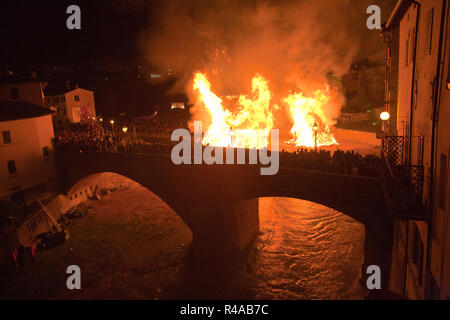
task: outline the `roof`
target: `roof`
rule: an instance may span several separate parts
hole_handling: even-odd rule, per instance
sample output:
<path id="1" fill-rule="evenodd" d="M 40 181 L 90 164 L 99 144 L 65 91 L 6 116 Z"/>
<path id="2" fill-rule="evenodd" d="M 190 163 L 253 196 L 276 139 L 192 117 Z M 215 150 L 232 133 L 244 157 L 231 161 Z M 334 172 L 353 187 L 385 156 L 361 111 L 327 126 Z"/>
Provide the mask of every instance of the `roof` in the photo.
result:
<path id="1" fill-rule="evenodd" d="M 46 80 L 35 77 L 18 75 L 12 74 L 6 74 L 5 76 L 3 73 L 0 77 L 0 85 L 10 84 L 29 83 L 41 82 L 45 83 L 47 81 Z"/>
<path id="2" fill-rule="evenodd" d="M 400 21 L 409 8 L 414 2 L 415 1 L 410 0 L 399 0 L 396 5 L 387 22 L 386 21 L 385 29 L 389 29 L 398 25 Z"/>
<path id="3" fill-rule="evenodd" d="M 9 121 L 22 119 L 33 118 L 39 117 L 52 114 L 51 110 L 47 108 L 34 104 L 24 101 L 5 101 L 0 103 L 0 122 L 5 121 Z"/>
<path id="4" fill-rule="evenodd" d="M 44 90 L 44 94 L 45 96 L 49 96 L 62 95 L 72 90 L 72 88 L 68 88 L 67 85 L 61 82 L 50 82 Z"/>
<path id="5" fill-rule="evenodd" d="M 54 96 L 63 95 L 74 90 L 80 89 L 88 91 L 92 91 L 90 90 L 82 88 L 77 85 L 78 84 L 74 85 L 61 82 L 50 82 L 44 90 L 44 95 L 47 96 Z"/>

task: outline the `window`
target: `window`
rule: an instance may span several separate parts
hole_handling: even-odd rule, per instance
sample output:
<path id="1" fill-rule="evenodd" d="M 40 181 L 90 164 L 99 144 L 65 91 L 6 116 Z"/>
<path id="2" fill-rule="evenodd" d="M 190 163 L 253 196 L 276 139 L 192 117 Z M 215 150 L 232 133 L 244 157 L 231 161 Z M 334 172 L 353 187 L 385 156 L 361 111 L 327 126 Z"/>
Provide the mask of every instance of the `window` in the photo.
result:
<path id="1" fill-rule="evenodd" d="M 79 96 L 77 95 L 75 95 L 74 98 L 75 101 L 79 101 Z"/>
<path id="2" fill-rule="evenodd" d="M 426 19 L 426 36 L 425 41 L 426 39 L 425 48 L 425 54 L 430 55 L 431 55 L 432 51 L 432 38 L 434 18 L 434 7 L 428 11 Z"/>
<path id="3" fill-rule="evenodd" d="M 412 35 L 411 40 L 412 38 L 410 49 L 410 61 L 413 62 L 414 62 L 414 58 L 416 43 L 416 28 L 414 27 L 411 34 Z"/>
<path id="4" fill-rule="evenodd" d="M 9 174 L 12 175 L 16 174 L 17 172 L 15 161 L 16 160 L 11 160 L 7 162 L 8 170 Z"/>
<path id="5" fill-rule="evenodd" d="M 46 146 L 42 148 L 43 152 L 43 154 L 44 158 L 48 158 L 49 154 L 49 148 Z"/>
<path id="6" fill-rule="evenodd" d="M 429 281 L 429 292 L 428 299 L 435 300 L 440 300 L 440 289 L 433 275 L 429 269 L 427 268 L 428 277 Z"/>
<path id="7" fill-rule="evenodd" d="M 409 52 L 409 35 L 407 41 L 406 39 L 405 52 L 405 65 L 406 67 L 409 63 L 408 50 Z"/>
<path id="8" fill-rule="evenodd" d="M 447 71 L 447 90 L 450 90 L 450 60 L 448 61 L 447 62 L 448 66 Z"/>
<path id="9" fill-rule="evenodd" d="M 418 83 L 417 79 L 415 80 L 414 81 L 414 87 L 413 102 L 414 108 L 417 109 L 417 102 L 418 86 L 417 88 Z"/>
<path id="10" fill-rule="evenodd" d="M 21 206 L 21 205 L 25 205 L 25 195 L 23 190 L 21 191 L 17 191 L 15 190 L 20 190 L 20 187 L 15 187 L 14 190 L 10 190 L 12 191 L 16 191 L 11 196 L 11 201 L 15 204 Z"/>
<path id="11" fill-rule="evenodd" d="M 441 154 L 440 163 L 440 169 L 438 191 L 438 195 L 437 193 L 438 199 L 438 203 L 439 207 L 443 210 L 445 210 L 446 191 L 447 177 L 447 156 L 443 154 Z"/>
<path id="12" fill-rule="evenodd" d="M 8 129 L 7 131 L 3 131 L 2 133 L 3 137 L 3 140 L 4 144 L 8 144 L 11 143 L 11 139 L 10 132 Z"/>
<path id="13" fill-rule="evenodd" d="M 424 246 L 422 241 L 420 235 L 417 225 L 414 224 L 413 243 L 413 248 L 412 258 L 413 262 L 417 269 L 418 274 L 419 284 L 422 284 L 423 272 L 423 264 Z"/>
<path id="14" fill-rule="evenodd" d="M 19 99 L 19 97 L 18 88 L 11 88 L 11 99 L 15 100 Z"/>
<path id="15" fill-rule="evenodd" d="M 62 97 L 62 102 L 65 102 L 65 96 Z"/>

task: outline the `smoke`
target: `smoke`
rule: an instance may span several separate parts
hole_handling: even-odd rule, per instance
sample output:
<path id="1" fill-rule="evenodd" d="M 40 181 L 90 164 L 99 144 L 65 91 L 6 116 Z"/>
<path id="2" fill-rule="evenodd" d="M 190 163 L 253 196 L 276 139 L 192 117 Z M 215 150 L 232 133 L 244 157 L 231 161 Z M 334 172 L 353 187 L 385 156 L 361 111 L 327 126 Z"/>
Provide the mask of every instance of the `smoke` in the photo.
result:
<path id="1" fill-rule="evenodd" d="M 152 30 L 148 30 L 141 36 L 140 47 L 144 55 L 153 66 L 157 66 L 164 70 L 170 69 L 179 79 L 177 89 L 191 91 L 193 72 L 198 71 L 206 72 L 215 92 L 220 95 L 250 93 L 251 79 L 256 74 L 260 74 L 268 80 L 270 88 L 275 97 L 281 98 L 291 92 L 301 91 L 307 95 L 312 95 L 313 90 L 322 89 L 330 75 L 338 76 L 346 71 L 351 63 L 364 49 L 369 38 L 377 40 L 379 32 L 367 30 L 365 23 L 367 16 L 365 12 L 367 7 L 377 1 L 326 0 L 280 1 L 204 0 L 172 0 L 164 7 L 160 20 L 152 22 Z M 335 106 L 327 111 L 330 118 L 337 117 L 340 106 Z"/>

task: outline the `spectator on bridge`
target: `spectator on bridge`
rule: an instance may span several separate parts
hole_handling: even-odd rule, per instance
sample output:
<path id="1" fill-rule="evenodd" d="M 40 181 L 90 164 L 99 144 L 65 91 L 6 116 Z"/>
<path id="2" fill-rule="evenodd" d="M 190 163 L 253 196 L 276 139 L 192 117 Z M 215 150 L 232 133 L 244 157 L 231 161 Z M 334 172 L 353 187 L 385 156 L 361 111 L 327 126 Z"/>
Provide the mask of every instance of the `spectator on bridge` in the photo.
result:
<path id="1" fill-rule="evenodd" d="M 170 143 L 149 142 L 142 139 L 133 139 L 125 134 L 117 133 L 107 133 L 103 130 L 95 127 L 84 126 L 81 126 L 57 132 L 55 140 L 55 144 L 57 148 L 69 150 L 111 152 L 155 153 L 162 154 L 170 154 L 172 147 Z M 374 155 L 362 155 L 353 151 L 348 151 L 336 150 L 333 154 L 329 151 L 323 150 L 316 151 L 304 148 L 300 148 L 293 152 L 287 152 L 283 150 L 280 154 L 280 165 L 286 167 L 346 174 L 377 177 L 379 174 L 379 168 L 381 163 L 381 159 Z"/>

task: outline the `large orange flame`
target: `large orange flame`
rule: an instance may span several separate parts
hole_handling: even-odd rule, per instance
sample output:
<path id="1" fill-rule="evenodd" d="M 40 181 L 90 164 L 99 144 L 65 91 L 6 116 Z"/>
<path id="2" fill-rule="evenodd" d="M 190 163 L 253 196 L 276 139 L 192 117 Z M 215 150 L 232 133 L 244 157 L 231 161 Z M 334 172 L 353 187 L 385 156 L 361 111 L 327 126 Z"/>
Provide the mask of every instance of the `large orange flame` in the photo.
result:
<path id="1" fill-rule="evenodd" d="M 300 93 L 291 94 L 283 100 L 289 107 L 289 111 L 294 123 L 294 124 L 290 131 L 294 138 L 288 142 L 293 143 L 297 146 L 314 147 L 317 143 L 317 146 L 321 146 L 337 144 L 337 142 L 334 137 L 330 132 L 330 129 L 327 123 L 327 118 L 324 112 L 324 107 L 329 101 L 329 96 L 324 94 L 324 92 L 318 90 L 314 92 L 314 98 L 304 96 Z"/>
<path id="2" fill-rule="evenodd" d="M 199 99 L 207 109 L 211 116 L 211 123 L 205 134 L 202 143 L 208 145 L 226 147 L 255 148 L 260 149 L 268 146 L 268 137 L 273 125 L 273 117 L 270 107 L 271 94 L 266 80 L 260 75 L 255 76 L 252 81 L 252 89 L 253 97 L 249 97 L 245 95 L 240 95 L 238 102 L 240 107 L 237 113 L 233 113 L 223 107 L 223 100 L 216 95 L 211 90 L 211 86 L 204 73 L 196 73 L 194 77 L 194 83 L 193 87 L 199 94 Z"/>
<path id="3" fill-rule="evenodd" d="M 193 89 L 198 95 L 198 102 L 207 109 L 211 117 L 210 124 L 205 133 L 202 143 L 206 145 L 225 147 L 254 148 L 260 149 L 269 146 L 269 134 L 274 124 L 272 108 L 277 110 L 277 106 L 271 106 L 271 94 L 267 80 L 260 75 L 256 75 L 252 80 L 252 96 L 240 95 L 237 102 L 238 108 L 237 112 L 232 112 L 223 106 L 224 101 L 211 90 L 211 85 L 205 74 L 198 72 L 194 74 Z M 293 139 L 288 142 L 299 146 L 314 147 L 316 137 L 318 146 L 329 145 L 338 143 L 330 132 L 329 124 L 330 120 L 326 117 L 324 109 L 330 98 L 327 92 L 317 90 L 313 97 L 306 97 L 299 93 L 292 94 L 281 100 L 288 106 L 293 125 L 291 131 Z M 315 123 L 317 127 L 317 134 L 313 129 Z M 228 98 L 233 101 L 233 96 Z"/>

